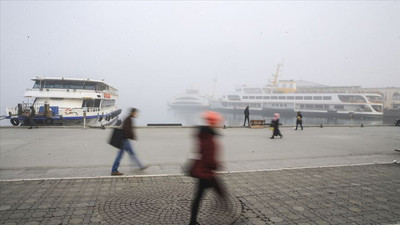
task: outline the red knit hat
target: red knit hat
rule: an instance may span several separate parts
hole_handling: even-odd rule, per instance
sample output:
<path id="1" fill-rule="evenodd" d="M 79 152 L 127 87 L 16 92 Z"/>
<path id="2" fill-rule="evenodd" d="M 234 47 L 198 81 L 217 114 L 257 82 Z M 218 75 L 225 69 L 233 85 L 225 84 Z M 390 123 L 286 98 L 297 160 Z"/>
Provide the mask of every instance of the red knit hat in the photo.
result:
<path id="1" fill-rule="evenodd" d="M 202 116 L 205 120 L 208 125 L 213 126 L 219 125 L 223 120 L 223 118 L 219 113 L 212 111 L 205 111 Z"/>

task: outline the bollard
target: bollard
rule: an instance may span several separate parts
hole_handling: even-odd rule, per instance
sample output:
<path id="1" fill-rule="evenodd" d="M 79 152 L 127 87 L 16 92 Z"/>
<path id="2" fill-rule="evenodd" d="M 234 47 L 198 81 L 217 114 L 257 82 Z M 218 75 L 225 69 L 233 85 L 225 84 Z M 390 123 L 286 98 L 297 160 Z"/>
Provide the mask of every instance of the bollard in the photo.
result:
<path id="1" fill-rule="evenodd" d="M 324 125 L 320 124 L 320 128 L 323 128 L 323 126 Z"/>
<path id="2" fill-rule="evenodd" d="M 362 125 L 361 123 L 361 127 L 364 127 L 363 123 Z"/>
<path id="3" fill-rule="evenodd" d="M 226 129 L 226 125 L 225 126 L 224 124 L 223 129 Z"/>

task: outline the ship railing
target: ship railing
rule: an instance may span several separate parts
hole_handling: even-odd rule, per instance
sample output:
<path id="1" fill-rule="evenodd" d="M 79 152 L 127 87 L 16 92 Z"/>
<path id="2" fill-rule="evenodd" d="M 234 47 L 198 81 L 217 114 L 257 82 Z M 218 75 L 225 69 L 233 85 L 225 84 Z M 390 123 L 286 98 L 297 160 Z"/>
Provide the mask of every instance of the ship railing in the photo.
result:
<path id="1" fill-rule="evenodd" d="M 40 107 L 42 107 L 45 105 L 42 103 L 20 103 L 16 106 L 10 106 L 6 107 L 6 112 L 8 115 L 9 116 L 29 116 L 31 111 L 30 107 L 33 106 L 37 114 L 38 114 Z"/>

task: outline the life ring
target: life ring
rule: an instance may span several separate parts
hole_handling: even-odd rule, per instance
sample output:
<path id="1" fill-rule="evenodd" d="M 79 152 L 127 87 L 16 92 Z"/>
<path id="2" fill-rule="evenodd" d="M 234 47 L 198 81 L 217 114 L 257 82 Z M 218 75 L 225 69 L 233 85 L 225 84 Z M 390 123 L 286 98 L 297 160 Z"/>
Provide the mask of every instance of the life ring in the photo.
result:
<path id="1" fill-rule="evenodd" d="M 17 118 L 11 118 L 10 121 L 13 126 L 18 126 L 20 123 L 19 119 Z"/>
<path id="2" fill-rule="evenodd" d="M 45 121 L 46 124 L 53 124 L 53 119 L 51 118 L 46 118 Z"/>

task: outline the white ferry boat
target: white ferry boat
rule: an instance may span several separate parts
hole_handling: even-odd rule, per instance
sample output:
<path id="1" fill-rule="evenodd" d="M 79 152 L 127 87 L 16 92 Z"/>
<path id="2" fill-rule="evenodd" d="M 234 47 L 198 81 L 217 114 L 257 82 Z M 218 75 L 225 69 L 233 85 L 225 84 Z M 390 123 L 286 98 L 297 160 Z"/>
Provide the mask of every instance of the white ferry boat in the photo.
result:
<path id="1" fill-rule="evenodd" d="M 106 126 L 114 124 L 118 119 L 118 115 L 122 112 L 115 104 L 118 97 L 118 93 L 117 89 L 107 84 L 101 80 L 53 77 L 37 77 L 32 79 L 34 82 L 34 87 L 25 91 L 24 97 L 28 99 L 28 103 L 20 103 L 16 106 L 6 108 L 7 117 L 13 126 L 25 125 L 29 125 L 30 106 L 34 106 L 36 112 L 35 123 L 39 125 L 49 125 L 54 124 L 66 126 L 75 125 L 81 125 L 94 126 Z"/>
<path id="2" fill-rule="evenodd" d="M 296 83 L 293 80 L 289 81 L 277 81 L 279 69 L 279 65 L 277 71 L 274 77 L 272 84 L 262 87 L 254 87 L 240 86 L 236 88 L 233 94 L 226 95 L 216 101 L 212 101 L 211 108 L 216 110 L 230 112 L 238 112 L 243 111 L 248 105 L 253 113 L 260 113 L 267 116 L 277 112 L 282 114 L 295 115 L 295 112 L 300 111 L 305 115 L 314 116 L 329 116 L 337 118 L 358 118 L 377 117 L 381 118 L 383 115 L 383 99 L 381 95 L 369 93 L 297 93 Z"/>
<path id="3" fill-rule="evenodd" d="M 200 110 L 207 109 L 211 106 L 210 105 L 208 98 L 205 96 L 201 95 L 197 89 L 187 89 L 185 94 L 183 94 L 176 96 L 170 100 L 169 99 L 168 106 L 173 109 L 194 110 Z"/>

